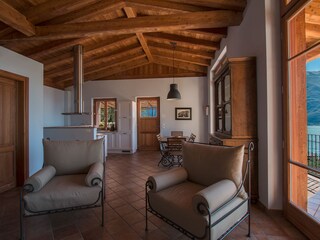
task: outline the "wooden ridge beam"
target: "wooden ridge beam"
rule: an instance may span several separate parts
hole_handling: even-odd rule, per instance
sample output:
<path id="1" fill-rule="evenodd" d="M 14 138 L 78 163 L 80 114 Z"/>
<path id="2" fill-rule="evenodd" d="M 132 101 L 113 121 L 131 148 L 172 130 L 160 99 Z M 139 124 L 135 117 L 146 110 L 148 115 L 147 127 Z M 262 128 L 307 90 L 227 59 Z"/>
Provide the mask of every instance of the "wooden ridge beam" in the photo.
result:
<path id="1" fill-rule="evenodd" d="M 207 67 L 210 65 L 211 61 L 207 59 L 205 59 L 198 57 L 194 56 L 191 54 L 187 54 L 176 51 L 175 52 L 175 60 L 185 62 L 194 64 Z M 166 49 L 152 48 L 153 47 L 150 48 L 153 55 L 163 57 L 168 59 L 172 61 L 173 59 L 173 50 L 171 49 Z"/>
<path id="2" fill-rule="evenodd" d="M 136 35 L 146 55 L 149 61 L 149 62 L 153 62 L 153 57 L 148 46 L 146 41 L 142 33 L 136 33 Z M 128 18 L 135 18 L 137 16 L 133 9 L 130 7 L 125 7 L 124 10 Z"/>
<path id="3" fill-rule="evenodd" d="M 177 43 L 177 46 L 182 46 L 184 47 L 193 46 L 197 48 L 209 50 L 214 51 L 219 49 L 220 47 L 220 42 L 215 42 L 204 40 L 179 36 L 171 34 L 163 33 L 149 33 L 144 35 L 147 40 L 157 41 L 155 42 L 161 42 L 165 41 L 168 42 L 172 42 L 172 41 Z"/>
<path id="4" fill-rule="evenodd" d="M 179 61 L 178 59 L 176 62 L 175 60 L 175 68 L 180 69 L 184 69 L 190 71 L 202 73 L 207 73 L 207 67 L 197 65 L 189 63 Z M 168 59 L 161 56 L 154 56 L 154 62 L 158 64 L 166 66 L 173 67 L 173 63 L 170 61 L 168 61 Z"/>
<path id="5" fill-rule="evenodd" d="M 32 36 L 36 34 L 35 27 L 26 17 L 26 16 L 22 14 L 5 2 L 1 0 L 0 1 L 0 10 L 1 8 L 0 15 L 0 21 L 1 21 L 18 31 L 26 35 L 27 36 Z"/>
<path id="6" fill-rule="evenodd" d="M 194 56 L 200 57 L 206 59 L 212 59 L 214 56 L 214 51 L 195 50 L 191 48 L 185 47 L 176 46 L 175 51 L 176 52 L 180 52 L 186 54 L 190 54 Z M 172 46 L 169 41 L 165 44 L 166 43 L 161 43 L 155 42 L 151 40 L 152 41 L 148 41 L 148 44 L 150 48 L 164 49 L 168 49 L 172 48 Z"/>
<path id="7" fill-rule="evenodd" d="M 171 15 L 151 16 L 140 17 L 128 19 L 115 19 L 107 21 L 87 22 L 81 23 L 59 24 L 61 25 L 39 26 L 36 27 L 36 36 L 25 38 L 19 38 L 15 40 L 39 40 L 71 38 L 79 38 L 101 33 L 112 35 L 152 32 L 203 28 L 218 28 L 239 25 L 242 20 L 242 13 L 233 11 L 221 10 L 215 10 L 217 11 L 198 12 L 178 14 Z M 10 38 L 0 40 L 0 43 L 14 40 L 16 39 L 8 37 Z"/>

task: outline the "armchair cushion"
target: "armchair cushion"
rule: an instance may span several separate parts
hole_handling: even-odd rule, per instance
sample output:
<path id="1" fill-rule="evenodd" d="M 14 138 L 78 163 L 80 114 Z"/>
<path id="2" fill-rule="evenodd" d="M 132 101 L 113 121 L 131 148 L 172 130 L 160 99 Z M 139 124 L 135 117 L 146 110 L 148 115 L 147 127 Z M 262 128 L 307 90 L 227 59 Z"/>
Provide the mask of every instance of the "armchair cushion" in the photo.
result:
<path id="1" fill-rule="evenodd" d="M 36 192 L 40 190 L 54 177 L 56 173 L 56 169 L 52 166 L 48 165 L 50 166 L 45 166 L 45 167 L 41 169 L 26 180 L 24 186 L 27 191 Z"/>
<path id="2" fill-rule="evenodd" d="M 203 214 L 201 215 L 207 215 L 206 212 L 201 212 L 201 208 L 201 206 L 199 210 L 199 204 L 203 204 L 209 209 L 210 213 L 212 213 L 220 207 L 235 195 L 237 191 L 237 188 L 232 180 L 222 180 L 200 191 L 193 196 L 192 201 L 193 208 L 196 213 L 200 212 Z"/>
<path id="3" fill-rule="evenodd" d="M 183 158 L 184 166 L 188 173 L 188 180 L 203 185 L 208 186 L 224 179 L 228 179 L 233 181 L 238 188 L 242 181 L 242 169 L 244 153 L 244 146 L 232 147 L 225 147 L 209 145 L 205 145 L 185 142 L 183 144 Z"/>
<path id="4" fill-rule="evenodd" d="M 86 183 L 89 187 L 97 185 L 101 183 L 103 179 L 103 174 L 104 168 L 102 163 L 101 162 L 97 162 L 93 164 L 92 165 L 88 173 L 86 176 L 85 181 Z"/>
<path id="5" fill-rule="evenodd" d="M 33 212 L 46 212 L 51 210 L 55 210 L 82 206 L 95 205 L 100 205 L 100 201 L 98 201 L 100 197 L 101 188 L 102 187 L 98 186 L 89 187 L 85 185 L 85 174 L 78 174 L 80 175 L 75 175 L 55 176 L 52 180 L 48 182 L 45 188 L 40 191 L 26 194 L 23 198 L 25 203 L 25 213 L 28 215 Z"/>
<path id="6" fill-rule="evenodd" d="M 177 168 L 164 172 L 160 173 L 156 175 L 152 176 L 151 176 L 147 179 L 152 182 L 153 185 L 151 191 L 156 192 L 160 191 L 174 185 L 178 184 L 187 180 L 187 173 L 185 169 L 183 168 Z"/>
<path id="7" fill-rule="evenodd" d="M 187 181 L 186 181 L 158 192 L 149 191 L 149 202 L 152 209 L 174 222 L 199 238 L 203 238 L 208 224 L 208 220 L 207 217 L 201 215 L 193 210 L 192 201 L 193 196 L 207 187 Z M 233 225 L 235 221 L 240 219 L 247 211 L 247 204 L 244 204 L 238 208 L 231 214 L 214 227 L 211 230 L 213 238 L 211 239 L 216 239 Z M 236 197 L 232 202 L 215 214 L 211 216 L 211 223 L 213 223 L 220 219 L 225 214 L 241 203 L 243 199 Z"/>
<path id="8" fill-rule="evenodd" d="M 103 162 L 103 139 L 97 139 L 99 140 L 75 141 L 57 141 L 43 140 L 44 152 L 44 161 L 45 165 L 51 165 L 55 167 L 56 171 L 56 175 L 81 174 L 87 174 L 91 165 L 96 162 Z"/>

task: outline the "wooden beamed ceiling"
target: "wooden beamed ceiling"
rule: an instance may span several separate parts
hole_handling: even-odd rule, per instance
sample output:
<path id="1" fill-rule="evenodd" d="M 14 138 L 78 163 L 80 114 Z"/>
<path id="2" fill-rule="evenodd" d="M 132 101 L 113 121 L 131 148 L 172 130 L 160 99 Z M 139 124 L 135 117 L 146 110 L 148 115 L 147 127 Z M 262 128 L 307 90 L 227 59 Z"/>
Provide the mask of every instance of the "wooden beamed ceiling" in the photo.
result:
<path id="1" fill-rule="evenodd" d="M 73 84 L 73 46 L 80 44 L 84 47 L 83 64 L 85 81 L 99 80 L 153 78 L 161 78 L 174 76 L 181 77 L 206 76 L 208 67 L 215 53 L 219 49 L 221 39 L 227 37 L 228 26 L 236 26 L 241 23 L 243 12 L 246 6 L 246 0 L 191 0 L 187 1 L 177 0 L 17 0 L 0 0 L 0 45 L 36 60 L 44 64 L 44 84 L 56 88 L 63 89 Z M 174 68 L 173 65 L 173 51 L 172 42 L 176 42 Z"/>

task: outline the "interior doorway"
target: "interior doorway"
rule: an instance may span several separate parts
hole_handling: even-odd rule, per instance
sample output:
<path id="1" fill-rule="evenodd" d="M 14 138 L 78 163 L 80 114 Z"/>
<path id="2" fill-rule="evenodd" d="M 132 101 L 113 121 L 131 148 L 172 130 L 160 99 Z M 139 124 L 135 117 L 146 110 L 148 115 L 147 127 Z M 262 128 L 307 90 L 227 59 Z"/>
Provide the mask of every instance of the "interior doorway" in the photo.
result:
<path id="1" fill-rule="evenodd" d="M 138 150 L 159 150 L 159 145 L 156 136 L 160 131 L 160 97 L 142 97 L 137 99 L 137 120 Z"/>
<path id="2" fill-rule="evenodd" d="M 15 187 L 23 185 L 24 181 L 28 175 L 28 93 L 28 78 L 1 70 L 0 71 L 0 193 L 6 191 Z"/>

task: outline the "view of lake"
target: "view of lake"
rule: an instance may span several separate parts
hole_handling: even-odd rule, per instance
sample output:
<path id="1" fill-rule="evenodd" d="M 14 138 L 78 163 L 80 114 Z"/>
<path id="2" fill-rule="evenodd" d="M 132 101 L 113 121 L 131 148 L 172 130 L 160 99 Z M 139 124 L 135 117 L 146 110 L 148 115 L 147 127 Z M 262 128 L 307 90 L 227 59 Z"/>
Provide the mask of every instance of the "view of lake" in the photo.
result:
<path id="1" fill-rule="evenodd" d="M 307 100 L 308 134 L 308 150 L 309 154 L 314 155 L 320 155 L 320 93 L 320 71 L 307 71 Z"/>

